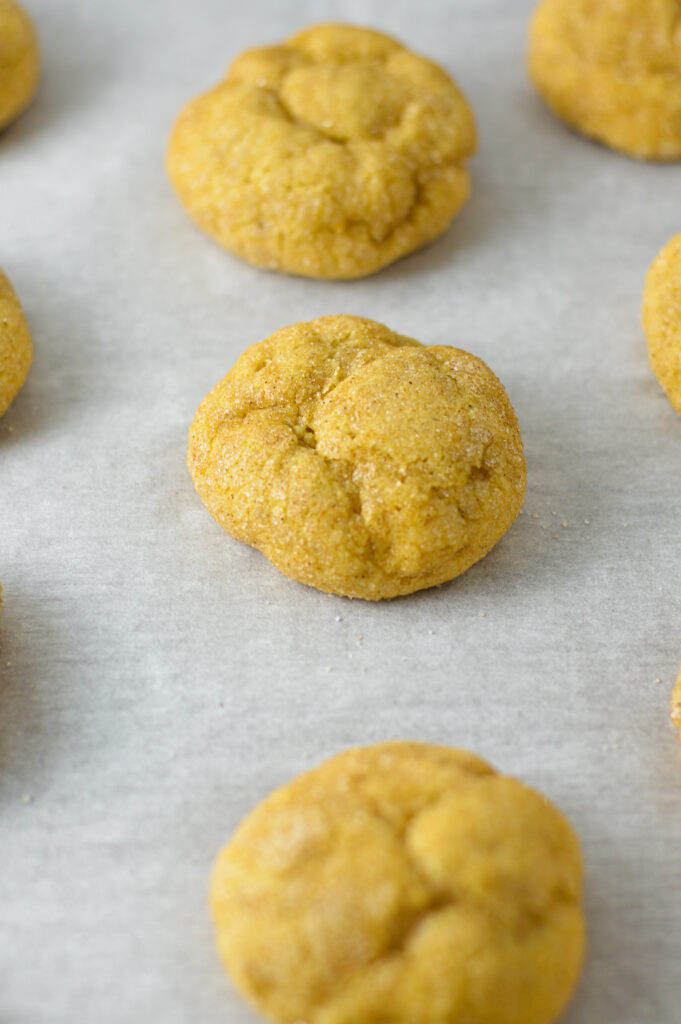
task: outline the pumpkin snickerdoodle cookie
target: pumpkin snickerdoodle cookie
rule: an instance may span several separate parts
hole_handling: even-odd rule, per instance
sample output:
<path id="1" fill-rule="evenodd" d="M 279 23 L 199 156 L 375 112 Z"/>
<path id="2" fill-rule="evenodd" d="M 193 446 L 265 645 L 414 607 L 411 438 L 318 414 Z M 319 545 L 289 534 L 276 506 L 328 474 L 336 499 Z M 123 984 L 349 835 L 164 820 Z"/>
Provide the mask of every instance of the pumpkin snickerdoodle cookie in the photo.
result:
<path id="1" fill-rule="evenodd" d="M 376 600 L 406 594 L 451 580 L 484 556 L 505 533 L 520 512 L 527 478 L 517 419 L 502 385 L 482 361 L 459 349 L 443 346 L 426 347 L 375 322 L 350 316 L 331 316 L 286 328 L 248 349 L 199 407 L 190 431 L 188 463 L 196 488 L 212 515 L 227 532 L 262 551 L 280 571 L 299 581 L 339 595 Z"/>
<path id="2" fill-rule="evenodd" d="M 33 351 L 30 333 L 18 299 L 10 283 L 4 274 L 0 270 L 0 416 L 6 411 L 24 383 L 32 363 Z"/>
<path id="3" fill-rule="evenodd" d="M 224 247 L 256 266 L 317 278 L 354 278 L 370 274 L 434 239 L 445 230 L 469 194 L 469 176 L 464 164 L 476 147 L 473 116 L 461 92 L 442 69 L 379 32 L 342 25 L 321 25 L 302 32 L 280 45 L 248 51 L 234 62 L 222 84 L 187 105 L 174 127 L 167 155 L 167 170 L 180 199 L 198 225 Z"/>
<path id="4" fill-rule="evenodd" d="M 681 415 L 681 233 L 673 238 L 661 251 L 649 270 L 645 284 L 643 304 L 643 324 L 647 339 L 650 363 L 659 382 L 676 411 Z"/>
<path id="5" fill-rule="evenodd" d="M 637 158 L 660 160 L 681 160 L 681 0 L 542 0 L 535 12 L 530 29 L 529 74 L 538 91 L 555 114 L 582 133 Z"/>
<path id="6" fill-rule="evenodd" d="M 679 739 L 681 743 L 681 668 L 672 694 L 670 710 L 670 715 L 672 723 L 679 731 Z"/>
<path id="7" fill-rule="evenodd" d="M 0 0 L 0 130 L 7 126 L 31 101 L 36 91 L 40 74 L 40 58 L 35 30 L 29 16 L 14 0 Z"/>
<path id="8" fill-rule="evenodd" d="M 487 763 L 467 752 L 415 742 L 390 742 L 344 752 L 274 792 L 248 815 L 214 864 L 210 893 L 220 955 L 240 992 L 268 1018 L 281 1024 L 415 1024 L 547 1024 L 556 1020 L 570 998 L 580 972 L 583 954 L 582 867 L 578 842 L 566 819 L 544 798 L 518 781 L 497 774 Z"/>

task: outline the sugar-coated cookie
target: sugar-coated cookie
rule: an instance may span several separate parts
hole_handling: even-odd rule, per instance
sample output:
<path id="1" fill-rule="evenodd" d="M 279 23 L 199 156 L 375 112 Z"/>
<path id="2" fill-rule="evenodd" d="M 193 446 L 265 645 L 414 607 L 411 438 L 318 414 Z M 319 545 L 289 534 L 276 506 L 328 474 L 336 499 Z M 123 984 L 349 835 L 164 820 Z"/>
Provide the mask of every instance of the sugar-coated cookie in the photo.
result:
<path id="1" fill-rule="evenodd" d="M 681 234 L 678 234 L 664 247 L 650 268 L 645 283 L 643 306 L 643 323 L 647 339 L 650 362 L 656 377 L 676 411 L 681 415 Z"/>
<path id="2" fill-rule="evenodd" d="M 475 148 L 475 126 L 468 103 L 445 71 L 379 32 L 342 25 L 321 25 L 302 32 L 281 45 L 248 51 L 234 62 L 222 84 L 188 104 L 175 125 L 168 150 L 167 169 L 180 199 L 198 225 L 224 247 L 256 266 L 317 278 L 355 278 L 370 274 L 434 239 L 445 230 L 469 194 L 469 176 L 464 164 Z"/>
<path id="3" fill-rule="evenodd" d="M 530 30 L 529 75 L 544 100 L 557 116 L 582 133 L 634 157 L 657 160 L 681 160 L 681 5 L 679 0 L 542 0 L 536 9 Z"/>
<path id="4" fill-rule="evenodd" d="M 582 867 L 578 841 L 567 821 L 546 799 L 517 781 L 497 774 L 487 763 L 464 751 L 412 742 L 392 742 L 346 751 L 277 790 L 248 815 L 216 860 L 209 889 L 219 952 L 239 991 L 269 1019 L 284 1024 L 543 1024 L 555 1021 L 569 1000 L 579 975 L 583 956 Z"/>
<path id="5" fill-rule="evenodd" d="M 10 283 L 4 274 L 0 270 L 0 416 L 5 412 L 21 388 L 28 374 L 33 358 L 32 342 L 28 327 L 18 299 Z"/>
<path id="6" fill-rule="evenodd" d="M 286 575 L 327 592 L 373 600 L 395 597 L 451 580 L 484 556 L 505 533 L 520 511 L 526 484 L 526 471 L 517 419 L 502 385 L 481 360 L 459 349 L 443 346 L 425 347 L 375 322 L 350 316 L 331 316 L 285 328 L 247 350 L 228 374 L 203 401 L 191 426 L 188 463 L 197 491 L 216 520 L 233 536 L 259 549 Z"/>
<path id="7" fill-rule="evenodd" d="M 35 29 L 30 18 L 20 5 L 11 0 L 0 0 L 0 130 L 10 123 L 28 105 L 35 95 L 40 75 L 40 57 Z"/>

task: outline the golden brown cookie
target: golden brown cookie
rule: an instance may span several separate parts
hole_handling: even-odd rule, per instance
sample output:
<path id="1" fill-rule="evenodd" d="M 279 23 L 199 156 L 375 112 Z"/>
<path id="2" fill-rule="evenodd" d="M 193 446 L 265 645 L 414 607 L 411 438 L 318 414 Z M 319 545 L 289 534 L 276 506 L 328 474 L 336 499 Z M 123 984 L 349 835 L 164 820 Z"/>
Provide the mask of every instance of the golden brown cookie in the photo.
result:
<path id="1" fill-rule="evenodd" d="M 657 160 L 681 159 L 681 6 L 678 0 L 541 0 L 533 16 L 530 33 L 529 72 L 534 85 L 555 114 L 577 130 L 631 156 Z"/>
<path id="2" fill-rule="evenodd" d="M 370 274 L 434 239 L 445 230 L 469 194 L 469 176 L 464 164 L 476 147 L 473 116 L 461 92 L 442 69 L 378 32 L 342 25 L 323 25 L 306 30 L 278 46 L 248 51 L 234 62 L 222 84 L 185 107 L 173 129 L 166 166 L 179 197 L 196 223 L 222 246 L 256 266 L 317 278 L 355 278 Z"/>
<path id="3" fill-rule="evenodd" d="M 40 73 L 40 58 L 36 34 L 31 20 L 25 11 L 13 0 L 0 0 L 0 131 L 30 104 L 36 92 Z"/>
<path id="4" fill-rule="evenodd" d="M 210 891 L 219 952 L 239 991 L 270 1020 L 287 1024 L 550 1024 L 565 1007 L 579 976 L 583 956 L 582 867 L 578 841 L 566 820 L 548 801 L 519 782 L 497 774 L 487 763 L 464 751 L 418 743 L 394 742 L 346 751 L 274 792 L 248 815 L 215 862 Z"/>
<path id="5" fill-rule="evenodd" d="M 672 695 L 670 710 L 670 715 L 672 723 L 679 731 L 679 739 L 681 743 L 681 670 L 680 670 Z"/>
<path id="6" fill-rule="evenodd" d="M 199 407 L 190 431 L 188 465 L 199 494 L 215 519 L 234 537 L 261 550 L 279 570 L 296 580 L 336 594 L 375 600 L 407 594 L 454 578 L 484 556 L 510 527 L 522 505 L 526 481 L 522 444 L 515 415 L 502 385 L 482 361 L 464 351 L 444 346 L 425 347 L 375 322 L 350 316 L 332 316 L 288 327 L 248 349 Z"/>
<path id="7" fill-rule="evenodd" d="M 28 374 L 32 362 L 33 352 L 30 333 L 18 299 L 10 283 L 4 274 L 0 270 L 0 416 L 5 412 L 21 388 Z"/>
<path id="8" fill-rule="evenodd" d="M 681 415 L 681 234 L 673 238 L 662 250 L 650 268 L 646 279 L 643 303 L 643 322 L 648 344 L 648 350 L 651 366 L 659 382 L 676 411 Z"/>

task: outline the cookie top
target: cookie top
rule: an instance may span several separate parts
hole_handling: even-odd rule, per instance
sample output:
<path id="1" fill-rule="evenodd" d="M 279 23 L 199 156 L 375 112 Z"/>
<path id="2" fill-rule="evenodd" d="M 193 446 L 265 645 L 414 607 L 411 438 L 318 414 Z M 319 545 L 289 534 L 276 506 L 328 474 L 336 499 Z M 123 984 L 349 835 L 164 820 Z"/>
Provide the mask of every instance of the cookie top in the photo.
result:
<path id="1" fill-rule="evenodd" d="M 565 1006 L 579 975 L 583 951 L 582 870 L 578 841 L 566 820 L 547 800 L 515 780 L 498 775 L 488 764 L 467 752 L 419 743 L 394 742 L 347 751 L 274 792 L 245 819 L 215 862 L 210 892 L 220 954 L 238 989 L 270 1019 L 285 1024 L 413 1024 L 550 1024 Z"/>
<path id="2" fill-rule="evenodd" d="M 643 322 L 647 340 L 650 363 L 658 380 L 677 412 L 681 415 L 681 234 L 678 234 L 664 247 L 650 268 L 646 279 L 643 303 Z"/>
<path id="3" fill-rule="evenodd" d="M 537 89 L 554 113 L 581 132 L 634 157 L 661 160 L 681 160 L 681 0 L 542 0 L 535 12 L 530 30 L 529 73 Z"/>
<path id="4" fill-rule="evenodd" d="M 33 358 L 31 336 L 18 299 L 10 283 L 4 274 L 0 270 L 0 416 L 6 411 L 27 377 Z"/>
<path id="5" fill-rule="evenodd" d="M 8 124 L 29 104 L 36 92 L 40 73 L 40 58 L 35 30 L 32 22 L 26 12 L 13 0 L 0 0 L 0 130 Z"/>
<path id="6" fill-rule="evenodd" d="M 526 472 L 517 420 L 502 385 L 482 361 L 464 351 L 444 346 L 425 347 L 375 322 L 350 316 L 331 316 L 286 328 L 248 349 L 200 406 L 190 430 L 188 464 L 199 494 L 216 520 L 233 536 L 261 550 L 284 574 L 325 591 L 374 600 L 405 594 L 452 579 L 485 555 L 516 519 L 524 496 Z"/>
<path id="7" fill-rule="evenodd" d="M 256 266 L 317 278 L 353 278 L 370 274 L 435 238 L 444 231 L 469 194 L 469 177 L 464 165 L 476 146 L 472 113 L 457 87 L 442 69 L 378 32 L 342 25 L 322 25 L 304 31 L 281 45 L 249 51 L 235 61 L 221 85 L 187 105 L 174 127 L 168 150 L 167 169 L 178 195 L 198 225 L 227 249 Z"/>

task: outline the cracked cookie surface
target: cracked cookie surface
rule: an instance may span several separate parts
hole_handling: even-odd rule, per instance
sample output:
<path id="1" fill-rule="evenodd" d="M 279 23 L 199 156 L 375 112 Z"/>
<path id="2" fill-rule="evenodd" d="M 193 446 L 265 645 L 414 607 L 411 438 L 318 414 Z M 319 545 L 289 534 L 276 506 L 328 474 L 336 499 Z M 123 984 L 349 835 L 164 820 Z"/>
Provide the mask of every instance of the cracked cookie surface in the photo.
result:
<path id="1" fill-rule="evenodd" d="M 681 0 L 543 0 L 536 9 L 530 29 L 529 74 L 537 89 L 554 113 L 577 130 L 635 158 L 661 160 L 681 160 Z"/>
<path id="2" fill-rule="evenodd" d="M 544 798 L 515 780 L 498 775 L 487 763 L 467 752 L 413 742 L 391 742 L 344 752 L 274 792 L 245 819 L 216 860 L 209 889 L 220 955 L 240 991 L 272 1021 L 293 1024 L 550 1024 L 565 1006 L 578 979 L 583 954 L 582 871 L 578 841 L 564 817 Z"/>
<path id="3" fill-rule="evenodd" d="M 28 374 L 32 362 L 33 352 L 30 333 L 18 299 L 9 281 L 0 270 L 0 416 L 5 412 L 23 385 Z"/>
<path id="4" fill-rule="evenodd" d="M 650 363 L 659 382 L 676 411 L 681 415 L 681 234 L 678 234 L 664 247 L 652 265 L 646 278 L 643 305 L 643 322 L 647 340 Z"/>
<path id="5" fill-rule="evenodd" d="M 31 101 L 36 91 L 40 73 L 40 59 L 36 34 L 31 20 L 24 10 L 13 0 L 0 0 L 0 130 L 10 123 Z"/>
<path id="6" fill-rule="evenodd" d="M 188 465 L 199 494 L 215 519 L 232 536 L 261 550 L 278 569 L 294 579 L 332 593 L 374 600 L 406 594 L 453 579 L 485 555 L 509 528 L 521 509 L 527 476 L 517 420 L 503 386 L 481 360 L 461 350 L 445 346 L 426 347 L 375 322 L 351 316 L 335 316 L 287 327 L 248 349 L 199 407 L 190 431 Z"/>
<path id="7" fill-rule="evenodd" d="M 471 111 L 455 84 L 442 69 L 378 32 L 341 25 L 321 25 L 302 32 L 281 45 L 248 51 L 235 61 L 221 85 L 187 105 L 174 127 L 167 155 L 167 170 L 180 199 L 199 226 L 224 247 L 256 266 L 317 278 L 353 278 L 370 274 L 432 240 L 445 230 L 469 194 L 469 176 L 464 164 L 475 148 L 475 129 Z"/>

